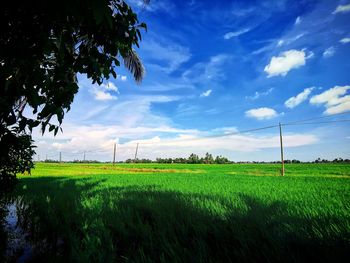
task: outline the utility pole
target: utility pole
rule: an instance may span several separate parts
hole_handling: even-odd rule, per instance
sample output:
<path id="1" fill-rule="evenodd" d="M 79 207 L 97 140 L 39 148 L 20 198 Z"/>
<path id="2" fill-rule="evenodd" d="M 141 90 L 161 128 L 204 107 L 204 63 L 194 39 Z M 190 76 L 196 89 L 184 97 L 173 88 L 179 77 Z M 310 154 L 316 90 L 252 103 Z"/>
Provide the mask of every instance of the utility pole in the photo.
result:
<path id="1" fill-rule="evenodd" d="M 113 166 L 115 164 L 116 152 L 116 143 L 114 143 L 113 157 Z"/>
<path id="2" fill-rule="evenodd" d="M 85 152 L 84 150 L 83 158 L 83 162 L 85 162 L 85 156 L 86 158 L 85 153 Z"/>
<path id="3" fill-rule="evenodd" d="M 40 160 L 40 155 L 38 155 L 38 163 Z"/>
<path id="4" fill-rule="evenodd" d="M 61 156 L 62 158 L 61 153 L 62 152 L 59 152 L 59 162 L 61 163 L 62 159 Z"/>
<path id="5" fill-rule="evenodd" d="M 139 143 L 137 143 L 137 145 L 135 155 L 134 162 L 136 163 L 137 156 Z"/>
<path id="6" fill-rule="evenodd" d="M 46 153 L 46 159 L 44 160 L 48 160 L 47 155 Z"/>
<path id="7" fill-rule="evenodd" d="M 281 123 L 279 123 L 280 139 L 280 144 L 281 156 L 281 160 L 282 166 L 281 175 L 284 176 L 285 174 L 284 162 L 283 149 L 282 131 L 282 127 Z"/>

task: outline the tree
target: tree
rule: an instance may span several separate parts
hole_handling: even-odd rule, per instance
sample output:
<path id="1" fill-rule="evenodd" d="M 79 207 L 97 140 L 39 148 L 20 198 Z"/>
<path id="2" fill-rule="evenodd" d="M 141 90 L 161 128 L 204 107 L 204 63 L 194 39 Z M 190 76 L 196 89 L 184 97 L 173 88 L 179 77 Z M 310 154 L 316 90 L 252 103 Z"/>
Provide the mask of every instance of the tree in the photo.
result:
<path id="1" fill-rule="evenodd" d="M 200 161 L 198 155 L 197 155 L 193 153 L 192 152 L 188 159 L 188 163 L 195 164 L 199 163 Z"/>
<path id="2" fill-rule="evenodd" d="M 230 162 L 227 158 L 220 155 L 221 156 L 216 156 L 215 161 L 216 164 L 225 164 Z"/>
<path id="3" fill-rule="evenodd" d="M 117 75 L 115 69 L 123 61 L 126 68 L 130 70 L 137 82 L 141 81 L 144 75 L 144 71 L 141 61 L 133 47 L 138 47 L 141 40 L 141 30 L 146 29 L 146 25 L 138 21 L 137 16 L 123 0 L 67 0 L 53 1 L 38 0 L 34 1 L 6 1 L 2 3 L 0 19 L 0 135 L 0 185 L 9 184 L 18 172 L 30 171 L 33 166 L 32 157 L 35 152 L 31 134 L 33 128 L 40 125 L 43 133 L 47 129 L 57 135 L 66 112 L 70 110 L 70 106 L 78 89 L 77 74 L 85 74 L 94 83 L 101 84 L 112 75 L 115 79 Z M 28 117 L 28 110 L 32 116 Z"/>
<path id="4" fill-rule="evenodd" d="M 215 162 L 214 161 L 212 154 L 211 154 L 207 152 L 205 155 L 203 162 L 207 164 L 211 164 Z"/>

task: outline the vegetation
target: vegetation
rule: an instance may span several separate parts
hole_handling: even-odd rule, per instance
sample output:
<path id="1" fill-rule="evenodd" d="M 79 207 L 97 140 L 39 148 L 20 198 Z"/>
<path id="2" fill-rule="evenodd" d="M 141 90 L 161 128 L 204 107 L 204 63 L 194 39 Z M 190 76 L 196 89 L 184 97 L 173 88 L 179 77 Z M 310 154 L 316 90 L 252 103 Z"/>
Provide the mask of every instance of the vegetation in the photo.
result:
<path id="1" fill-rule="evenodd" d="M 350 258 L 350 164 L 286 164 L 286 177 L 280 177 L 279 164 L 239 164 L 217 165 L 189 164 L 67 164 L 38 163 L 31 176 L 21 176 L 15 191 L 7 195 L 6 202 L 15 202 L 20 224 L 26 230 L 33 245 L 33 261 L 46 260 L 86 262 L 224 262 L 348 262 Z"/>
<path id="2" fill-rule="evenodd" d="M 69 109 L 78 90 L 77 73 L 84 74 L 94 83 L 101 84 L 112 75 L 115 79 L 117 75 L 115 69 L 123 60 L 125 66 L 132 72 L 135 80 L 139 82 L 143 77 L 144 73 L 142 64 L 133 47 L 138 46 L 141 39 L 140 29 L 146 29 L 146 25 L 139 22 L 136 15 L 124 1 L 114 0 L 90 0 L 82 2 L 78 0 L 36 1 L 2 2 L 0 21 L 1 32 L 0 41 L 0 185 L 5 186 L 12 182 L 17 172 L 30 171 L 33 165 L 32 160 L 34 149 L 31 134 L 32 129 L 40 125 L 44 134 L 46 128 L 56 134 L 59 130 L 65 114 Z"/>
<path id="3" fill-rule="evenodd" d="M 197 155 L 193 153 L 187 158 L 156 158 L 155 162 L 149 159 L 128 159 L 124 162 L 129 163 L 178 163 L 182 164 L 186 163 L 191 164 L 219 164 L 232 163 L 232 162 L 228 160 L 228 158 L 221 156 L 217 156 L 214 160 L 213 155 L 207 152 L 203 158 L 201 158 Z"/>
<path id="4" fill-rule="evenodd" d="M 268 162 L 264 161 L 240 161 L 236 162 L 229 159 L 220 155 L 213 158 L 212 154 L 207 152 L 204 157 L 200 157 L 192 152 L 188 158 L 158 158 L 154 161 L 149 159 L 128 159 L 124 162 L 129 163 L 158 163 L 162 164 L 164 163 L 171 164 L 169 163 L 190 164 L 221 164 L 244 163 L 281 163 L 281 161 L 272 161 Z M 319 158 L 314 161 L 310 162 L 303 162 L 299 160 L 294 159 L 290 160 L 284 160 L 284 163 L 290 164 L 309 163 L 350 163 L 350 159 L 336 158 L 333 160 L 328 160 Z M 84 161 L 88 163 L 98 162 L 96 161 Z M 46 160 L 44 161 L 51 162 L 56 162 L 58 161 Z M 85 162 L 83 161 L 79 161 L 77 160 L 73 162 Z"/>

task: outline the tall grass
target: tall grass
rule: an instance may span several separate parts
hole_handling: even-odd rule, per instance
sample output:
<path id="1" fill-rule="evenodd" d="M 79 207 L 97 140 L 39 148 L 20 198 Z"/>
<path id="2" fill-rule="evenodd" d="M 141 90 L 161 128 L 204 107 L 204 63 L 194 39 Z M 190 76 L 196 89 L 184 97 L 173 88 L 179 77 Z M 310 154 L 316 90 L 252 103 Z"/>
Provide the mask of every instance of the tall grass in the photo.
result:
<path id="1" fill-rule="evenodd" d="M 279 177 L 279 165 L 168 165 L 148 164 L 120 165 L 116 166 L 100 164 L 85 165 L 81 164 L 38 164 L 32 176 L 21 176 L 20 183 L 7 201 L 16 201 L 20 223 L 30 235 L 30 241 L 34 244 L 35 252 L 32 260 L 88 262 L 240 262 L 295 262 L 306 261 L 335 262 L 350 259 L 350 166 L 341 164 L 295 164 L 286 166 L 286 177 Z"/>

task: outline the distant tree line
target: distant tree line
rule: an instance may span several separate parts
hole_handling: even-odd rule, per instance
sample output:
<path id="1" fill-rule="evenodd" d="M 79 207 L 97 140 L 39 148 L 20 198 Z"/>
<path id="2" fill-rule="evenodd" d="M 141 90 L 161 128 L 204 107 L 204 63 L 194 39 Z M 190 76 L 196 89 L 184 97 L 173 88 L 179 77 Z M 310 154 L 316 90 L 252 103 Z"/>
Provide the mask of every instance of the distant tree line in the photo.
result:
<path id="1" fill-rule="evenodd" d="M 227 158 L 220 155 L 214 158 L 213 155 L 207 152 L 204 157 L 200 157 L 196 154 L 192 153 L 188 158 L 184 158 L 180 157 L 176 158 L 157 158 L 154 160 L 148 159 L 142 158 L 144 159 L 128 159 L 124 161 L 120 161 L 116 163 L 168 163 L 191 164 L 231 164 L 235 163 L 242 164 L 246 163 L 259 164 L 278 164 L 282 162 L 280 161 L 232 161 Z M 290 160 L 288 159 L 283 162 L 287 164 L 310 163 L 350 163 L 350 159 L 336 158 L 334 160 L 330 160 L 318 158 L 316 160 L 307 162 L 294 159 Z M 95 160 L 75 160 L 71 161 L 61 161 L 67 163 L 111 163 L 110 161 L 106 162 L 103 162 Z M 47 159 L 43 162 L 50 163 L 59 163 L 59 160 Z"/>
<path id="2" fill-rule="evenodd" d="M 183 157 L 177 158 L 158 158 L 154 161 L 147 159 L 128 159 L 124 162 L 129 163 L 172 163 L 193 164 L 223 164 L 234 163 L 227 158 L 220 155 L 220 156 L 213 157 L 213 155 L 207 152 L 204 157 L 200 157 L 196 154 L 192 153 L 188 158 L 181 158 Z"/>
<path id="3" fill-rule="evenodd" d="M 333 160 L 328 160 L 319 158 L 315 160 L 314 163 L 350 163 L 350 159 L 336 158 Z"/>
<path id="4" fill-rule="evenodd" d="M 103 162 L 95 160 L 75 160 L 71 161 L 63 161 L 61 162 L 68 163 L 106 163 L 104 162 Z M 46 159 L 42 162 L 49 163 L 60 163 L 60 161 L 59 160 L 51 159 Z"/>

